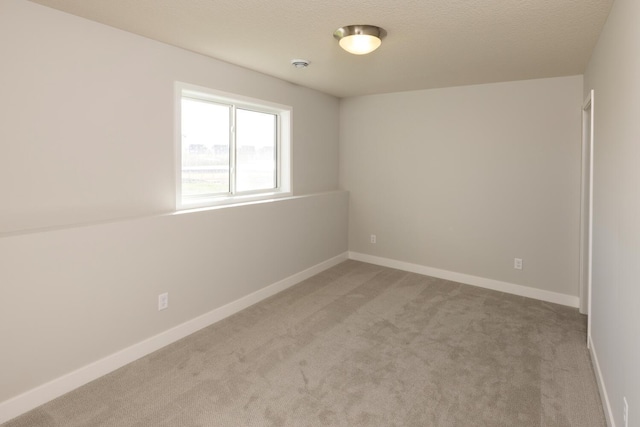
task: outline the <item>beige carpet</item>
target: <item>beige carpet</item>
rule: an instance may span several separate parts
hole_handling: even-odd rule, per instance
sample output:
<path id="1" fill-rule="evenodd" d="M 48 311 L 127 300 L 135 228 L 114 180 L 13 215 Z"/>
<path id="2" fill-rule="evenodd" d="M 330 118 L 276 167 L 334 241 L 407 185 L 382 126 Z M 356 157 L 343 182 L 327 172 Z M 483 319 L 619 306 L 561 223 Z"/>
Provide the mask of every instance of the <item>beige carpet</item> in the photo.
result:
<path id="1" fill-rule="evenodd" d="M 39 426 L 481 426 L 606 426 L 585 340 L 586 319 L 574 309 L 349 260 L 271 298 L 5 424 L 6 427 Z"/>

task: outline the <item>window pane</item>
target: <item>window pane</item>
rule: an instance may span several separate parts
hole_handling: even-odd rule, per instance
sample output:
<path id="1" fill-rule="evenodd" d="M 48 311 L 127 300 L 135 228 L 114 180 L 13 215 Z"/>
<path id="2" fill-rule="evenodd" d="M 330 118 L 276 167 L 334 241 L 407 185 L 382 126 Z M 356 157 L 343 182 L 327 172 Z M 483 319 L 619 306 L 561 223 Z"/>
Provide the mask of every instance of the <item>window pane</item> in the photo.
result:
<path id="1" fill-rule="evenodd" d="M 182 111 L 181 123 L 182 137 L 182 196 L 199 196 L 220 193 L 229 193 L 230 189 L 229 167 L 230 139 L 230 106 L 217 104 L 201 100 L 182 97 Z"/>
<path id="2" fill-rule="evenodd" d="M 273 114 L 237 109 L 236 114 L 236 188 L 238 192 L 269 189 L 276 188 L 276 143 L 277 139 L 276 130 L 277 116 Z"/>

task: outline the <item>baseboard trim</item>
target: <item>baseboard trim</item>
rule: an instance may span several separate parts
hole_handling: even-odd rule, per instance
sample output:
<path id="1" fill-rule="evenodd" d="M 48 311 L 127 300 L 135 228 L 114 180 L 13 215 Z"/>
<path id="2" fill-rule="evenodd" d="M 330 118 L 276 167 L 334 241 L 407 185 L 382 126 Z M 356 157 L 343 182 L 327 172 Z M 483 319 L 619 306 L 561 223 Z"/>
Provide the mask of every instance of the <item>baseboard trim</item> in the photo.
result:
<path id="1" fill-rule="evenodd" d="M 346 252 L 290 276 L 234 301 L 156 335 L 115 353 L 37 387 L 6 401 L 0 403 L 0 424 L 10 420 L 22 414 L 94 380 L 178 340 L 234 314 L 348 259 L 348 253 Z"/>
<path id="2" fill-rule="evenodd" d="M 578 308 L 579 304 L 579 297 L 524 286 L 496 280 L 420 265 L 386 258 L 355 252 L 349 252 L 349 259 L 355 260 L 421 274 L 471 285 L 503 292 L 567 306 Z"/>
<path id="3" fill-rule="evenodd" d="M 609 397 L 606 389 L 603 376 L 600 367 L 595 347 L 591 337 L 589 337 L 589 343 L 588 347 L 590 352 L 593 366 L 595 372 L 596 380 L 602 401 L 607 424 L 607 426 L 612 427 L 616 427 L 615 421 L 610 403 Z"/>

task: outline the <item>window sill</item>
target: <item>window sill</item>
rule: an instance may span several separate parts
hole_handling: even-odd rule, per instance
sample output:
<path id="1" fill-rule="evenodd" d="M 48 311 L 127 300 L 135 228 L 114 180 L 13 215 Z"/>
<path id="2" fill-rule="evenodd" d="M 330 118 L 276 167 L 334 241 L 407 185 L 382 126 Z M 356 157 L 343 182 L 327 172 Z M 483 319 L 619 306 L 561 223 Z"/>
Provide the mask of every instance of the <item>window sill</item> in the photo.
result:
<path id="1" fill-rule="evenodd" d="M 177 206 L 176 210 L 176 214 L 226 207 L 240 206 L 260 202 L 267 202 L 292 197 L 292 192 L 271 192 L 269 193 L 251 194 L 251 195 L 204 199 L 190 203 L 182 203 Z"/>

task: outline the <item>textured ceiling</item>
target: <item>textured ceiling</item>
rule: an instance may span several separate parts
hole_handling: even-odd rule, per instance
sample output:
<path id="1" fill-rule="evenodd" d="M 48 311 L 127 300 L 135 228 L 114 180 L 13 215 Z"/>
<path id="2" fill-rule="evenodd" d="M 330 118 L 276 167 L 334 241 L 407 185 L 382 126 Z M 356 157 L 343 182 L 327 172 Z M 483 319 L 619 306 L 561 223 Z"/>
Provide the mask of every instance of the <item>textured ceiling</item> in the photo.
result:
<path id="1" fill-rule="evenodd" d="M 494 82 L 582 74 L 614 0 L 365 0 L 359 1 L 323 0 L 31 0 L 37 3 L 232 63 L 340 97 Z M 332 35 L 336 28 L 352 24 L 368 24 L 382 26 L 389 33 L 381 47 L 372 54 L 361 56 L 350 55 L 341 49 Z M 294 57 L 312 61 L 308 69 L 296 69 L 289 63 Z"/>

